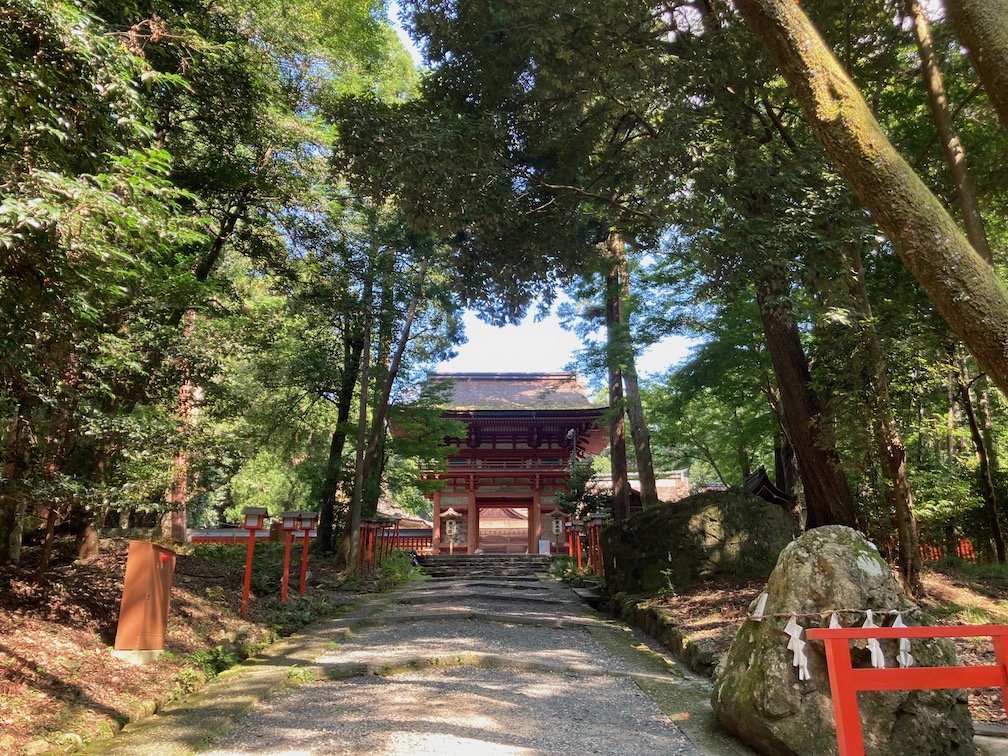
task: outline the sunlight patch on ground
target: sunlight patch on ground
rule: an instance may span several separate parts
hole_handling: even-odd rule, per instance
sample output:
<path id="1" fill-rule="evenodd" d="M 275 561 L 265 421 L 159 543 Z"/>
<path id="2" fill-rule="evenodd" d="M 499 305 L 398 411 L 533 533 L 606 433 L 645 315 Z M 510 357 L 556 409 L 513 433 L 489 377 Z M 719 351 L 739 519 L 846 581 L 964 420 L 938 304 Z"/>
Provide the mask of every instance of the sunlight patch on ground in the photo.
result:
<path id="1" fill-rule="evenodd" d="M 420 736 L 413 734 L 408 736 L 394 733 L 388 737 L 382 753 L 393 754 L 458 754 L 468 756 L 472 754 L 505 754 L 514 755 L 535 753 L 532 749 L 514 747 L 478 739 L 431 733 Z"/>

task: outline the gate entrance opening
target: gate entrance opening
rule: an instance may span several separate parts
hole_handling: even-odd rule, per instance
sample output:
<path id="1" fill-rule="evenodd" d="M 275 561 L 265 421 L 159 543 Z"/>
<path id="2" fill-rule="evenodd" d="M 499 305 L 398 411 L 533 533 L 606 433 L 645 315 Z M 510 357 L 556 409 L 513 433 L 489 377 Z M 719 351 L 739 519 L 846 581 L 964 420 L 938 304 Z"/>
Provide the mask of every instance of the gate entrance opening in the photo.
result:
<path id="1" fill-rule="evenodd" d="M 529 507 L 531 503 L 523 504 L 510 504 L 503 506 L 480 504 L 478 518 L 478 548 L 489 554 L 521 554 L 530 553 L 530 545 L 533 536 L 530 531 Z"/>

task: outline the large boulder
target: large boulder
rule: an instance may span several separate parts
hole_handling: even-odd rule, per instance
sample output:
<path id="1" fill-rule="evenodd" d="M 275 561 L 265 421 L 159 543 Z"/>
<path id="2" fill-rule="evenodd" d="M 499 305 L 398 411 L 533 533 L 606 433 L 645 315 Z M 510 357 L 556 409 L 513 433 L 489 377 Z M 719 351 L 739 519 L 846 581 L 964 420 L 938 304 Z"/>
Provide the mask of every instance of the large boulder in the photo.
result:
<path id="1" fill-rule="evenodd" d="M 844 627 L 864 624 L 866 608 L 874 611 L 876 624 L 890 624 L 897 609 L 908 626 L 931 624 L 899 587 L 889 567 L 869 541 L 851 528 L 831 526 L 810 530 L 783 550 L 766 586 L 765 616 L 760 622 L 749 618 L 738 630 L 731 647 L 716 670 L 711 703 L 721 723 L 764 754 L 816 756 L 838 753 L 829 678 L 823 643 L 807 641 L 805 647 L 811 679 L 800 681 L 784 629 L 792 613 L 803 628 L 828 626 L 833 610 Z M 861 692 L 858 697 L 866 753 L 881 756 L 916 756 L 974 754 L 972 724 L 964 691 Z M 911 650 L 915 666 L 946 666 L 958 663 L 950 640 L 913 640 Z M 854 667 L 871 666 L 865 641 L 850 641 Z M 897 641 L 881 641 L 887 667 L 896 667 Z"/>
<path id="2" fill-rule="evenodd" d="M 602 552 L 605 556 L 607 588 L 612 592 L 642 593 L 653 594 L 665 589 L 688 586 L 712 577 L 765 577 L 769 575 L 782 548 L 792 540 L 793 521 L 789 512 L 740 489 L 700 493 L 676 502 L 650 507 L 621 522 L 608 525 L 603 532 Z"/>

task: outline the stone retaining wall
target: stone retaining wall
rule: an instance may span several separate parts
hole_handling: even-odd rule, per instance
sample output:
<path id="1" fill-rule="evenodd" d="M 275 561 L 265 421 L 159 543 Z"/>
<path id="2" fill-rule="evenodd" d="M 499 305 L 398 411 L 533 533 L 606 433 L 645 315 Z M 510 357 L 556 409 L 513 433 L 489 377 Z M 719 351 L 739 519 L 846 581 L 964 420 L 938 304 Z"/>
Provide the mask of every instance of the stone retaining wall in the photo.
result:
<path id="1" fill-rule="evenodd" d="M 602 598 L 600 609 L 645 632 L 673 654 L 693 672 L 710 678 L 721 654 L 717 654 L 710 645 L 689 636 L 687 630 L 675 622 L 668 610 L 663 607 L 651 604 L 648 597 L 629 595 L 624 592 Z"/>

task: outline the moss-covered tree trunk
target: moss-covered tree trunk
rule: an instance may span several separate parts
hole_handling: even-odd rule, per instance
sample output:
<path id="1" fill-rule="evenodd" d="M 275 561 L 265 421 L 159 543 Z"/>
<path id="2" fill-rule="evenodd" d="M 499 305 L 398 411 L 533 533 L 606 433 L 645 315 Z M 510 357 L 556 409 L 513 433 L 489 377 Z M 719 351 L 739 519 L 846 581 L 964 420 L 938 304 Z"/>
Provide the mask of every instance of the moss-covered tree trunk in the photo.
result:
<path id="1" fill-rule="evenodd" d="M 1003 126 L 1008 130 L 1008 0 L 945 0 L 946 11 L 959 40 L 969 51 L 971 61 Z"/>
<path id="2" fill-rule="evenodd" d="M 866 398 L 873 420 L 873 430 L 883 473 L 888 481 L 899 541 L 898 569 L 902 586 L 910 595 L 919 596 L 922 592 L 920 573 L 921 565 L 918 532 L 914 511 L 914 501 L 906 464 L 906 447 L 899 432 L 889 390 L 889 381 L 880 339 L 876 330 L 860 252 L 854 249 L 851 262 L 856 275 L 853 293 L 859 304 L 866 343 L 865 390 Z"/>
<path id="3" fill-rule="evenodd" d="M 921 71 L 940 144 L 954 184 L 967 238 L 975 250 L 990 263 L 993 259 L 982 218 L 978 199 L 968 171 L 965 150 L 959 137 L 954 128 L 942 75 L 934 53 L 929 24 L 917 0 L 905 0 L 905 8 L 913 26 L 921 63 Z"/>
<path id="4" fill-rule="evenodd" d="M 630 511 L 629 488 L 627 466 L 622 372 L 612 357 L 615 351 L 616 333 L 620 319 L 620 304 L 618 274 L 615 265 L 607 275 L 606 286 L 606 320 L 608 344 L 608 382 L 610 425 L 610 450 L 613 505 L 613 520 L 620 521 L 629 517 Z"/>
<path id="5" fill-rule="evenodd" d="M 361 508 L 366 463 L 367 427 L 368 390 L 371 355 L 371 332 L 373 308 L 373 280 L 368 279 L 364 282 L 363 313 L 363 332 L 365 336 L 361 359 L 359 391 L 358 419 L 353 486 L 341 551 L 346 561 L 347 573 L 354 574 L 359 571 Z"/>
<path id="6" fill-rule="evenodd" d="M 998 511 L 996 489 L 994 485 L 984 443 L 982 439 L 980 427 L 974 410 L 969 388 L 965 381 L 960 378 L 959 388 L 963 406 L 977 452 L 981 486 L 981 492 L 985 502 L 985 508 L 995 547 L 998 562 L 1004 564 L 1006 560 L 1006 549 Z"/>
<path id="7" fill-rule="evenodd" d="M 858 90 L 798 5 L 791 0 L 738 0 L 736 5 L 769 52 L 794 93 L 818 140 L 823 144 L 835 164 L 952 329 L 1002 390 L 1008 392 L 1008 291 L 990 267 L 972 247 L 943 206 L 891 144 Z"/>
<path id="8" fill-rule="evenodd" d="M 615 234 L 610 240 L 610 251 L 616 263 L 619 289 L 620 306 L 616 314 L 620 321 L 616 325 L 620 346 L 620 359 L 625 392 L 626 414 L 629 420 L 637 467 L 642 505 L 647 507 L 659 504 L 650 438 L 650 432 L 643 409 L 635 361 L 635 353 L 630 322 L 631 315 L 630 300 L 630 276 L 625 244 Z"/>

